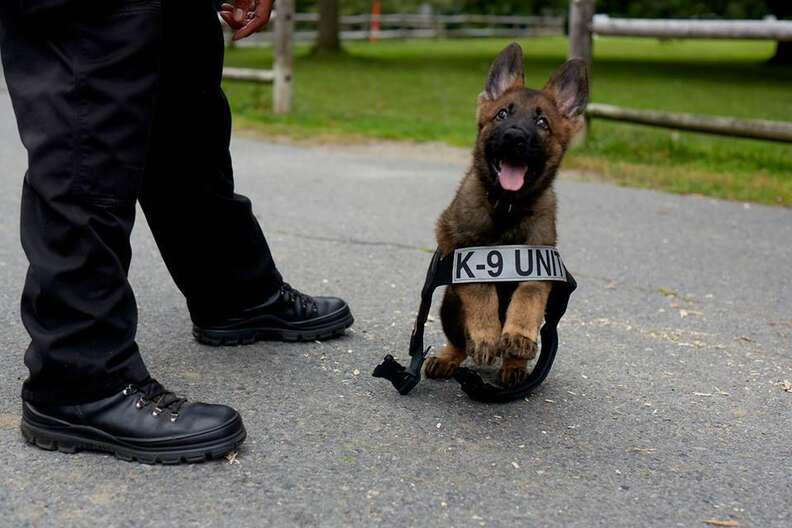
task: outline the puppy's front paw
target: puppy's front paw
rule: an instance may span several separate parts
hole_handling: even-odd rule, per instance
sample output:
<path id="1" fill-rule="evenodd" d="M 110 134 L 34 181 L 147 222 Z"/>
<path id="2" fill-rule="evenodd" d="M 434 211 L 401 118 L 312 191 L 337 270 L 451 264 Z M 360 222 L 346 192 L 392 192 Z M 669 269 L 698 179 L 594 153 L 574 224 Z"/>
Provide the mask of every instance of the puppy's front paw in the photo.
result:
<path id="1" fill-rule="evenodd" d="M 505 333 L 500 336 L 498 348 L 503 358 L 516 358 L 530 360 L 536 357 L 538 349 L 537 343 L 532 339 L 516 334 Z"/>
<path id="2" fill-rule="evenodd" d="M 484 366 L 489 366 L 493 364 L 498 354 L 497 344 L 495 342 L 485 341 L 478 341 L 468 340 L 467 347 L 466 349 L 468 354 L 477 365 Z"/>
<path id="3" fill-rule="evenodd" d="M 427 359 L 424 372 L 427 378 L 434 379 L 448 379 L 452 377 L 460 364 L 459 362 L 438 357 L 431 357 Z"/>
<path id="4" fill-rule="evenodd" d="M 520 384 L 527 378 L 528 374 L 526 361 L 518 361 L 520 362 L 508 363 L 504 363 L 498 374 L 498 379 L 500 384 L 507 387 Z"/>

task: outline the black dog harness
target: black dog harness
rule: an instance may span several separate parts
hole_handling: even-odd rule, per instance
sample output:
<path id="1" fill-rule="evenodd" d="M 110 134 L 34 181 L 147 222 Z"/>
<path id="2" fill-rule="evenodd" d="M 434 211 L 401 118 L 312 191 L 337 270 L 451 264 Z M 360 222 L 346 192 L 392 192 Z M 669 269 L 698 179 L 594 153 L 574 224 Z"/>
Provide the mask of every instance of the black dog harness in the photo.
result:
<path id="1" fill-rule="evenodd" d="M 461 248 L 443 258 L 439 249 L 435 252 L 429 267 L 421 295 L 420 307 L 411 338 L 409 353 L 411 357 L 410 365 L 406 368 L 400 364 L 390 354 L 374 369 L 373 376 L 389 380 L 402 396 L 408 394 L 421 380 L 421 369 L 431 347 L 423 348 L 424 327 L 431 307 L 433 293 L 437 287 L 444 285 L 477 282 L 516 282 L 541 280 L 554 282 L 545 310 L 545 321 L 541 331 L 541 351 L 533 369 L 524 382 L 507 388 L 496 386 L 485 382 L 478 373 L 460 366 L 453 375 L 464 392 L 475 401 L 491 403 L 503 403 L 525 397 L 543 382 L 551 369 L 558 347 L 557 326 L 566 309 L 570 295 L 577 288 L 577 283 L 564 266 L 556 249 L 544 246 L 493 246 L 485 248 Z"/>

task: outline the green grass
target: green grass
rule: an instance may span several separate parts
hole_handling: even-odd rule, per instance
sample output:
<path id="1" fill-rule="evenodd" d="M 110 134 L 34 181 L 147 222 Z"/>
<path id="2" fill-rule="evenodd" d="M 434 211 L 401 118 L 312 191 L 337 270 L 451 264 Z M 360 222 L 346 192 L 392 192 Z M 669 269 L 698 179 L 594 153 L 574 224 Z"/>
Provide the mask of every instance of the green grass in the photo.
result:
<path id="1" fill-rule="evenodd" d="M 439 141 L 470 148 L 475 138 L 474 107 L 490 62 L 507 41 L 495 39 L 473 40 L 401 41 L 347 44 L 345 54 L 338 56 L 312 56 L 304 46 L 297 49 L 294 112 L 285 118 L 271 115 L 271 87 L 232 82 L 225 85 L 239 124 L 270 134 L 301 138 L 374 138 L 417 141 Z M 719 41 L 659 41 L 642 39 L 602 38 L 595 43 L 592 101 L 640 108 L 792 121 L 792 69 L 764 64 L 773 53 L 773 42 Z M 792 146 L 772 143 L 679 132 L 594 120 L 588 143 L 571 151 L 566 167 L 593 171 L 617 183 L 742 200 L 792 205 Z M 549 37 L 521 41 L 526 53 L 527 83 L 539 87 L 564 59 L 567 43 L 562 37 Z M 269 49 L 237 49 L 228 52 L 227 65 L 251 67 L 270 67 L 272 59 Z"/>

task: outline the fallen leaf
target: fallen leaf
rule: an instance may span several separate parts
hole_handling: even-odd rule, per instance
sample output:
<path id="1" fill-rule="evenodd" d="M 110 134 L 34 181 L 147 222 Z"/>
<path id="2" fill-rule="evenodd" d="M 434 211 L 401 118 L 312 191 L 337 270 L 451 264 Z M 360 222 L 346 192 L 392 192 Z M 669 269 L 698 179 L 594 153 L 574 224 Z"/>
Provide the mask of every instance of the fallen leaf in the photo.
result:
<path id="1" fill-rule="evenodd" d="M 642 448 L 634 447 L 636 448 L 631 448 L 627 450 L 628 452 L 641 453 L 647 454 L 656 452 L 656 448 Z"/>
<path id="2" fill-rule="evenodd" d="M 238 453 L 237 451 L 233 451 L 228 453 L 225 457 L 229 464 L 238 464 L 240 463 L 238 459 Z"/>
<path id="3" fill-rule="evenodd" d="M 712 526 L 725 527 L 739 527 L 740 525 L 738 521 L 732 520 L 724 520 L 710 519 L 703 521 L 704 523 Z"/>
<path id="4" fill-rule="evenodd" d="M 701 316 L 703 315 L 703 312 L 695 310 L 687 309 L 680 309 L 680 316 L 683 318 L 690 316 L 690 315 Z"/>

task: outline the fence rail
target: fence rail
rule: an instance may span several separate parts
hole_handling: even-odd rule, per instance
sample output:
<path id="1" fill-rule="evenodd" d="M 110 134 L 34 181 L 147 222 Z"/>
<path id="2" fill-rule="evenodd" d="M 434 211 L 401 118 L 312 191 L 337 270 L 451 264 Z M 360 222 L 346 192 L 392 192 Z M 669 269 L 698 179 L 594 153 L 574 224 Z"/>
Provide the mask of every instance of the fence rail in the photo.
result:
<path id="1" fill-rule="evenodd" d="M 754 119 L 744 119 L 721 116 L 712 116 L 682 113 L 675 113 L 625 108 L 611 105 L 591 103 L 588 107 L 587 112 L 588 116 L 611 120 L 683 130 L 737 137 L 792 143 L 792 123 Z"/>
<path id="2" fill-rule="evenodd" d="M 611 18 L 607 15 L 600 14 L 593 17 L 591 28 L 594 33 L 599 35 L 670 38 L 747 39 L 760 39 L 782 41 L 792 41 L 792 21 L 778 20 L 771 18 L 760 20 L 691 20 L 663 19 L 639 19 Z"/>
<path id="3" fill-rule="evenodd" d="M 348 15 L 340 17 L 341 26 L 358 25 L 368 25 L 377 20 L 383 25 L 412 26 L 421 26 L 441 24 L 475 24 L 498 25 L 531 25 L 536 26 L 551 25 L 563 30 L 564 17 L 536 16 L 509 16 L 465 14 L 456 15 L 424 14 L 406 14 L 390 14 L 374 15 L 370 14 Z M 318 23 L 319 19 L 318 13 L 297 13 L 295 19 L 299 23 L 303 22 Z"/>
<path id="4" fill-rule="evenodd" d="M 270 70 L 246 68 L 226 67 L 223 70 L 223 77 L 228 80 L 247 81 L 261 83 L 271 83 L 275 81 L 275 74 L 274 70 Z"/>
<path id="5" fill-rule="evenodd" d="M 379 28 L 376 32 L 376 39 L 412 39 L 498 37 L 506 37 L 520 38 L 543 35 L 562 35 L 565 29 L 564 17 L 528 16 L 459 15 L 389 14 L 378 15 L 361 14 L 340 17 L 340 36 L 342 40 L 367 40 L 373 37 L 372 28 L 379 22 Z M 297 13 L 294 18 L 297 25 L 292 39 L 299 42 L 311 42 L 316 40 L 319 15 L 315 13 Z M 265 31 L 240 42 L 238 46 L 269 46 L 273 40 L 273 33 Z"/>

